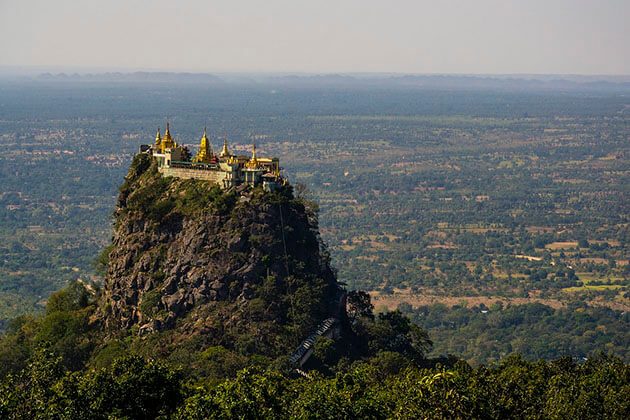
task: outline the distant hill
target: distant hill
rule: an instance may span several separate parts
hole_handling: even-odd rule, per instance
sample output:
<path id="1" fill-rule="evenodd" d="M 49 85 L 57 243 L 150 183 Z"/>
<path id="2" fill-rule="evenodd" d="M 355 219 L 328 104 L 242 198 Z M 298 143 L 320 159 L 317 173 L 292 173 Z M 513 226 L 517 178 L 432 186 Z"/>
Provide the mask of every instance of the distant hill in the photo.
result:
<path id="1" fill-rule="evenodd" d="M 268 82 L 289 85 L 324 86 L 373 87 L 390 88 L 407 87 L 433 89 L 497 89 L 520 90 L 558 90 L 581 91 L 585 90 L 624 91 L 630 90 L 630 80 L 625 77 L 583 77 L 554 75 L 548 76 L 506 75 L 508 76 L 480 75 L 361 75 L 337 74 L 323 74 L 321 75 L 289 75 L 268 78 Z"/>
<path id="2" fill-rule="evenodd" d="M 38 75 L 37 79 L 43 81 L 66 81 L 89 82 L 140 82 L 163 83 L 222 83 L 222 79 L 212 74 L 200 73 L 174 72 L 133 72 L 129 73 L 121 72 L 109 72 L 105 73 L 86 73 L 82 74 L 76 73 L 43 73 Z"/>
<path id="3" fill-rule="evenodd" d="M 137 72 L 73 73 L 41 73 L 35 78 L 40 81 L 61 82 L 120 82 L 155 83 L 224 84 L 267 85 L 302 87 L 329 87 L 398 88 L 480 90 L 490 89 L 509 90 L 611 91 L 620 92 L 630 91 L 630 77 L 622 76 L 533 75 L 505 75 L 403 74 L 385 74 L 373 73 L 363 74 L 341 73 L 303 74 L 224 74 L 218 75 L 206 73 L 174 72 L 156 72 L 141 71 Z"/>

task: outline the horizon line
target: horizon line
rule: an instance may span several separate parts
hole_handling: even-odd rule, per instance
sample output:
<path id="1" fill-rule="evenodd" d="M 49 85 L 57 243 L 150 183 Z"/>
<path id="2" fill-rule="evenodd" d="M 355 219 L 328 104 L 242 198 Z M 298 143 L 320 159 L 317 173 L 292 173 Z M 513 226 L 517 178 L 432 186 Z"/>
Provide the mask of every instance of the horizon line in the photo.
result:
<path id="1" fill-rule="evenodd" d="M 142 73 L 196 74 L 205 75 L 304 75 L 360 75 L 423 76 L 513 76 L 523 77 L 525 76 L 540 77 L 557 76 L 595 78 L 595 77 L 630 78 L 630 74 L 616 73 L 557 73 L 507 72 L 503 73 L 461 72 L 438 72 L 372 71 L 336 71 L 332 70 L 320 71 L 290 70 L 210 70 L 188 69 L 164 69 L 133 67 L 108 67 L 86 66 L 60 66 L 38 65 L 0 65 L 0 74 L 11 72 L 16 75 L 55 73 L 60 74 L 68 73 L 81 75 L 86 74 L 96 74 L 119 73 L 125 74 Z"/>

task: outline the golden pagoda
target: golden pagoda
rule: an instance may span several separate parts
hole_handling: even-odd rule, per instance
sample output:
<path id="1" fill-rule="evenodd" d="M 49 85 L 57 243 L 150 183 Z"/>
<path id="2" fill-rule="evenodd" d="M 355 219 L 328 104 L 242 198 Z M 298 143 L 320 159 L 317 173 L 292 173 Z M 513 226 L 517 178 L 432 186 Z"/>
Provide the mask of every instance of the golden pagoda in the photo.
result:
<path id="1" fill-rule="evenodd" d="M 170 132 L 169 125 L 168 121 L 166 125 L 166 130 L 164 136 L 163 136 L 161 141 L 160 148 L 161 153 L 164 153 L 166 149 L 173 148 L 177 146 L 176 142 L 172 139 Z"/>
<path id="2" fill-rule="evenodd" d="M 161 135 L 159 127 L 158 127 L 155 140 L 155 146 L 158 148 L 160 148 L 161 142 Z"/>
<path id="3" fill-rule="evenodd" d="M 256 146 L 255 141 L 253 144 L 252 155 L 251 159 L 247 162 L 245 166 L 249 169 L 258 169 L 258 162 L 256 152 Z"/>
<path id="4" fill-rule="evenodd" d="M 204 128 L 203 135 L 200 142 L 200 146 L 199 150 L 195 156 L 192 161 L 198 163 L 208 163 L 212 161 L 214 157 L 214 154 L 212 150 L 212 147 L 206 133 L 206 128 Z"/>
<path id="5" fill-rule="evenodd" d="M 226 158 L 232 155 L 231 154 L 228 148 L 227 137 L 225 137 L 224 140 L 222 149 L 220 153 L 220 157 L 222 158 Z"/>

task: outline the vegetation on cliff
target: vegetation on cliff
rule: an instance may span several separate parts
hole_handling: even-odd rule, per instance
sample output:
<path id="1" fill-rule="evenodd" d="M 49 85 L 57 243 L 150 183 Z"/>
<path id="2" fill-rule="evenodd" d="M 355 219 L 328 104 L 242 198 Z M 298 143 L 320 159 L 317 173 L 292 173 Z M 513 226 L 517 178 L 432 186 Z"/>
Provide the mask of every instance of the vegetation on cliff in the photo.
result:
<path id="1" fill-rule="evenodd" d="M 316 209 L 306 200 L 294 198 L 291 185 L 274 192 L 265 192 L 261 188 L 224 191 L 209 182 L 161 177 L 149 156 L 141 154 L 135 158 L 121 190 L 116 210 L 112 248 L 108 250 L 106 279 L 95 318 L 112 340 L 118 339 L 119 331 L 141 336 L 139 350 L 158 348 L 167 355 L 173 351 L 182 355 L 181 347 L 188 346 L 188 354 L 207 351 L 208 347 L 218 346 L 241 355 L 259 355 L 274 358 L 287 355 L 322 320 L 340 312 L 342 291 L 329 264 L 329 257 L 319 237 Z"/>

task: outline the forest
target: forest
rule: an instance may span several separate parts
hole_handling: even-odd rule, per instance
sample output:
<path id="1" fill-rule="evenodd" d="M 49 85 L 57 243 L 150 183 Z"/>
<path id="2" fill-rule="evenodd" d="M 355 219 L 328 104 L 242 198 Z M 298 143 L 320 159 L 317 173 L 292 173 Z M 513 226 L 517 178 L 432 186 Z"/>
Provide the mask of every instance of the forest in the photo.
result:
<path id="1" fill-rule="evenodd" d="M 374 316 L 369 305 L 357 306 L 349 313 L 360 336 L 367 339 L 369 351 L 355 361 L 336 355 L 335 344 L 325 340 L 318 341 L 314 356 L 320 368 L 299 374 L 279 359 L 273 360 L 254 354 L 248 356 L 217 347 L 210 347 L 195 355 L 193 364 L 181 358 L 193 349 L 182 348 L 165 359 L 151 341 L 140 341 L 148 356 L 107 344 L 97 329 L 91 328 L 88 319 L 94 305 L 93 294 L 78 282 L 51 296 L 44 316 L 26 317 L 11 323 L 9 331 L 0 341 L 0 418 L 59 418 L 63 419 L 104 418 L 164 419 L 255 418 L 480 418 L 558 419 L 578 418 L 625 419 L 630 411 L 630 367 L 619 358 L 602 354 L 580 361 L 567 357 L 549 361 L 528 361 L 515 354 L 488 365 L 475 367 L 455 358 L 426 358 L 425 353 L 432 343 L 399 312 Z"/>

